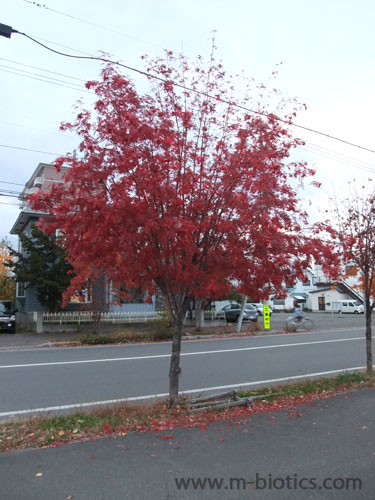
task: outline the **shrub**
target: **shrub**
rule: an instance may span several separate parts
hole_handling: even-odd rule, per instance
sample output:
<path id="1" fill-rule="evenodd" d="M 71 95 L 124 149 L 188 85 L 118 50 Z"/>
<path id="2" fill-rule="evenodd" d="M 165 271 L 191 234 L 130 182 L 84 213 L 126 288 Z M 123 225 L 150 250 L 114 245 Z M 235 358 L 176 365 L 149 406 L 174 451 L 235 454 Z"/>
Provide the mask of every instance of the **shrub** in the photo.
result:
<path id="1" fill-rule="evenodd" d="M 154 341 L 159 340 L 168 340 L 173 338 L 173 327 L 171 327 L 169 320 L 166 318 L 158 318 L 150 322 L 150 329 L 149 336 L 150 340 Z"/>

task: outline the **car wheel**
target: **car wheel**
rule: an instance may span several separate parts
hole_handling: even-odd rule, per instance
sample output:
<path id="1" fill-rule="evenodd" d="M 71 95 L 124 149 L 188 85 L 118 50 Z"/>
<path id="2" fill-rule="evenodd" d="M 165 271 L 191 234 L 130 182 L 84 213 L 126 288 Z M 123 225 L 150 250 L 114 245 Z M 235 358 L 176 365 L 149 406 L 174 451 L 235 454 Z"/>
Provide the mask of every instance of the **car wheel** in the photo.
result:
<path id="1" fill-rule="evenodd" d="M 358 313 L 357 309 L 355 312 L 354 310 L 354 314 L 358 314 Z"/>

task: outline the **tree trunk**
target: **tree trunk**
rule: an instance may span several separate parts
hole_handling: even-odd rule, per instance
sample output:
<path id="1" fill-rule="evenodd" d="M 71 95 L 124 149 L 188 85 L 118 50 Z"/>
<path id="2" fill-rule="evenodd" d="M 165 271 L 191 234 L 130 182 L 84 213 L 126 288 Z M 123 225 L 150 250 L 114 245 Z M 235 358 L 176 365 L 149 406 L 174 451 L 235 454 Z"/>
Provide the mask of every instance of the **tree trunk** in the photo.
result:
<path id="1" fill-rule="evenodd" d="M 372 353 L 372 339 L 371 316 L 371 310 L 369 301 L 366 301 L 366 308 L 365 312 L 366 316 L 366 363 L 367 373 L 372 373 L 373 368 Z"/>
<path id="2" fill-rule="evenodd" d="M 243 299 L 240 314 L 237 323 L 236 328 L 236 332 L 240 334 L 241 330 L 243 319 L 245 309 L 247 301 L 247 296 L 245 295 L 243 295 Z"/>
<path id="3" fill-rule="evenodd" d="M 170 380 L 169 397 L 169 408 L 173 408 L 177 405 L 179 386 L 179 377 L 181 372 L 180 363 L 181 344 L 181 340 L 183 321 L 183 310 L 177 314 L 174 320 L 174 328 L 171 359 L 169 375 Z"/>
<path id="4" fill-rule="evenodd" d="M 195 327 L 196 331 L 201 332 L 202 330 L 202 299 L 197 299 L 195 302 L 195 319 L 196 325 Z"/>
<path id="5" fill-rule="evenodd" d="M 95 335 L 99 335 L 99 332 L 100 334 L 102 324 L 101 319 L 102 314 L 101 311 L 94 311 L 92 312 L 93 326 L 93 331 Z"/>

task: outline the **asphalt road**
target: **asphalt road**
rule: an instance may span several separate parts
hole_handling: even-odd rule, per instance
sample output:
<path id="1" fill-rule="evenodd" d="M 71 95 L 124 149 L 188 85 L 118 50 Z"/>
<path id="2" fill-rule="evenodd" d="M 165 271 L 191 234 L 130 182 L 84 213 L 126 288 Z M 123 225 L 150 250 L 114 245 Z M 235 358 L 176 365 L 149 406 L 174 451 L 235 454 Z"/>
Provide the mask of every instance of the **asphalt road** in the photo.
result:
<path id="1" fill-rule="evenodd" d="M 125 437 L 109 438 L 41 450 L 24 450 L 12 453 L 0 454 L 0 500 L 110 500 L 175 500 L 227 499 L 290 500 L 369 500 L 374 498 L 375 484 L 375 390 L 365 390 L 302 406 L 296 410 L 254 415 L 247 423 L 235 424 L 227 420 L 208 425 L 208 429 L 192 428 L 171 429 L 166 433 L 173 437 L 167 440 L 158 439 L 158 435 L 153 433 L 133 433 Z"/>
<path id="2" fill-rule="evenodd" d="M 7 419 L 14 415 L 25 415 L 35 412 L 73 411 L 79 406 L 130 399 L 139 400 L 155 395 L 163 398 L 168 391 L 168 374 L 170 354 L 170 343 L 156 343 L 136 345 L 64 348 L 24 349 L 0 352 L 0 418 Z M 307 333 L 183 342 L 181 363 L 182 369 L 180 389 L 187 393 L 194 394 L 238 387 L 249 388 L 292 380 L 298 380 L 307 376 L 318 376 L 334 374 L 343 370 L 358 369 L 365 364 L 364 329 L 355 317 L 358 327 L 352 327 L 346 322 L 337 320 L 329 329 Z"/>

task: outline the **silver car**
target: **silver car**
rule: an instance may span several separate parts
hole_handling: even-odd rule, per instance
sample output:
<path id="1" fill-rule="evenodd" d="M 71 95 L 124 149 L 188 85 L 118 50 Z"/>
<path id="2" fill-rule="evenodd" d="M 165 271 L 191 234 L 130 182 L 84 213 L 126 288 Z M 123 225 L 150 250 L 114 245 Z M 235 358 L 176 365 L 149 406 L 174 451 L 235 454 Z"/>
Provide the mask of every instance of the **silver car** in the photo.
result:
<path id="1" fill-rule="evenodd" d="M 237 322 L 241 312 L 242 306 L 236 303 L 226 305 L 222 310 L 224 312 L 226 321 L 229 322 Z M 246 304 L 244 313 L 243 317 L 243 321 L 250 321 L 257 322 L 258 318 L 258 314 L 256 309 L 250 304 Z"/>

